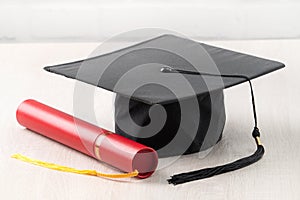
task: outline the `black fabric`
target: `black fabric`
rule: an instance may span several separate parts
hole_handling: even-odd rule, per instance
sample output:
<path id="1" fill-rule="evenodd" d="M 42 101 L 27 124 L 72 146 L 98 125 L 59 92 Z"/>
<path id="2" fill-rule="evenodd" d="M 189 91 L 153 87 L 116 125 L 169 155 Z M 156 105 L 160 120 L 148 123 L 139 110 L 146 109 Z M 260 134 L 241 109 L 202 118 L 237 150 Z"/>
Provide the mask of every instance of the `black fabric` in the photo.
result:
<path id="1" fill-rule="evenodd" d="M 173 103 L 163 105 L 163 106 L 167 113 L 167 120 L 163 127 L 158 133 L 151 137 L 142 138 L 142 136 L 148 135 L 147 130 L 138 129 L 127 131 L 123 131 L 117 124 L 127 119 L 128 105 L 127 107 L 128 98 L 121 95 L 116 95 L 115 106 L 115 131 L 119 134 L 157 150 L 159 157 L 173 156 L 193 153 L 208 149 L 216 144 L 221 139 L 226 117 L 225 115 L 224 98 L 222 89 L 211 93 L 202 94 L 197 96 L 200 110 L 200 120 L 196 121 L 192 116 L 194 116 L 193 112 L 199 112 L 190 103 L 189 99 L 180 102 L 188 106 L 184 108 L 191 114 L 184 120 L 188 120 L 191 126 L 198 126 L 197 133 L 195 137 L 190 136 L 193 127 L 187 127 L 187 129 L 179 129 L 179 125 L 181 121 L 181 112 L 179 102 L 177 101 Z M 151 106 L 142 102 L 130 99 L 129 102 L 129 108 L 130 116 L 134 121 L 137 124 L 142 127 L 146 126 L 150 123 L 149 110 Z M 165 149 L 165 146 L 170 143 L 177 134 L 182 134 L 181 141 Z M 152 113 L 153 117 L 160 118 L 159 114 Z"/>
<path id="2" fill-rule="evenodd" d="M 211 65 L 215 64 L 220 74 L 235 74 L 247 76 L 248 78 L 252 79 L 284 67 L 282 63 L 224 49 L 193 41 L 185 38 L 181 38 L 173 35 L 162 35 L 162 36 L 116 51 L 91 58 L 75 62 L 52 66 L 44 67 L 45 70 L 71 78 L 75 78 L 84 82 L 103 88 L 148 104 L 156 104 L 154 103 L 164 104 L 174 102 L 178 99 L 185 99 L 194 95 L 189 92 L 184 92 L 183 84 L 176 84 L 177 90 L 183 90 L 182 94 L 176 98 L 168 93 L 167 94 L 157 88 L 148 87 L 132 94 L 133 83 L 138 82 L 144 79 L 154 80 L 160 76 L 166 81 L 173 82 L 174 77 L 183 75 L 168 74 L 163 74 L 159 71 L 163 65 L 170 66 L 180 69 L 194 71 L 195 65 L 199 65 L 200 71 L 210 73 L 216 73 Z M 193 87 L 196 94 L 202 94 L 210 91 L 227 88 L 241 83 L 247 81 L 243 79 L 227 78 L 223 79 L 221 85 L 217 80 L 221 78 L 209 77 L 204 81 L 198 82 L 199 77 L 191 75 L 184 75 L 184 76 Z M 138 66 L 144 64 L 148 64 L 138 72 L 141 76 L 132 76 L 124 83 L 127 87 L 116 88 L 116 84 L 124 74 Z M 191 58 L 200 63 L 190 63 Z"/>
<path id="3" fill-rule="evenodd" d="M 116 51 L 91 58 L 70 63 L 45 67 L 45 70 L 94 85 L 116 93 L 115 110 L 116 133 L 117 133 L 156 149 L 160 157 L 172 156 L 197 152 L 213 146 L 221 139 L 225 121 L 225 114 L 223 89 L 242 83 L 248 80 L 239 78 L 209 76 L 205 77 L 190 74 L 170 73 L 161 73 L 162 67 L 167 66 L 182 70 L 199 71 L 206 73 L 240 75 L 252 79 L 282 68 L 285 65 L 279 62 L 261 58 L 216 47 L 171 35 L 162 35 L 162 36 Z M 166 121 L 162 128 L 157 131 L 146 129 L 155 120 L 158 124 L 163 119 L 159 106 L 163 107 L 166 114 Z M 199 112 L 194 104 L 195 98 L 199 106 Z M 167 84 L 163 87 L 159 81 Z M 152 83 L 143 84 L 145 80 Z M 199 118 L 195 117 L 200 112 Z M 182 126 L 182 120 L 186 121 Z M 185 105 L 183 110 L 181 105 Z"/>

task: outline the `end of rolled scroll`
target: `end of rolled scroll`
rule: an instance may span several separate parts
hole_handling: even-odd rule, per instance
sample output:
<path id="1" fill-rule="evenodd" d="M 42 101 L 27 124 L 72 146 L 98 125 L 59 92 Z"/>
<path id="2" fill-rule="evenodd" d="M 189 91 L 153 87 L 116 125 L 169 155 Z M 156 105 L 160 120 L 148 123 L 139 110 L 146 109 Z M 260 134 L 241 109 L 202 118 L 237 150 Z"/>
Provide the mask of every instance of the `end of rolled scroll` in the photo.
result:
<path id="1" fill-rule="evenodd" d="M 153 174 L 157 167 L 158 163 L 158 156 L 157 152 L 153 149 L 149 147 L 147 147 L 137 152 L 137 153 L 134 157 L 132 163 L 132 167 L 133 169 L 137 169 L 139 173 L 138 173 L 137 177 L 142 179 L 147 178 Z"/>

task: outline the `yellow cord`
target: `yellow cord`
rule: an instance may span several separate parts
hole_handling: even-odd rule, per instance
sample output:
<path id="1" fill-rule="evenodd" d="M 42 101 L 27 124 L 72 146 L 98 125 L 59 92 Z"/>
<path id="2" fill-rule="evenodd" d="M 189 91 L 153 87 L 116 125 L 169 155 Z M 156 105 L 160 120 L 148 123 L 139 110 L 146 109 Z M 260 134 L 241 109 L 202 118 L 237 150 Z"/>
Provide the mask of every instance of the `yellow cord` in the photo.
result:
<path id="1" fill-rule="evenodd" d="M 260 141 L 260 137 L 256 137 L 257 144 L 261 146 L 262 144 L 261 139 Z"/>
<path id="2" fill-rule="evenodd" d="M 20 154 L 13 154 L 11 157 L 25 162 L 33 164 L 39 166 L 51 169 L 60 171 L 73 173 L 87 175 L 100 177 L 109 178 L 127 178 L 134 177 L 138 175 L 138 172 L 139 171 L 135 170 L 132 172 L 121 174 L 107 174 L 98 172 L 95 170 L 81 170 L 68 167 L 59 165 L 53 163 L 49 163 L 38 160 L 37 160 L 30 158 L 27 157 Z"/>

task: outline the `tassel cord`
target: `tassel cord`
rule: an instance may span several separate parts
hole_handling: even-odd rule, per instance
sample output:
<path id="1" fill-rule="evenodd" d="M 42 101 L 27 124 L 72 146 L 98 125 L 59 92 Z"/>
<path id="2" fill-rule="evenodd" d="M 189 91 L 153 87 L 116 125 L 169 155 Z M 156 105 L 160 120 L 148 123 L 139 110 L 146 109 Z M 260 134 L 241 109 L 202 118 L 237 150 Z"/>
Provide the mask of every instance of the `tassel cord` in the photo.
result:
<path id="1" fill-rule="evenodd" d="M 132 172 L 120 174 L 111 174 L 101 173 L 95 170 L 82 170 L 68 167 L 52 163 L 42 161 L 34 159 L 24 156 L 20 154 L 13 154 L 11 157 L 21 161 L 29 163 L 46 168 L 59 171 L 67 172 L 85 175 L 95 176 L 100 177 L 113 179 L 118 178 L 126 178 L 135 177 L 138 175 L 138 171 L 136 170 L 135 170 Z"/>
<path id="2" fill-rule="evenodd" d="M 247 80 L 249 84 L 252 104 L 253 117 L 254 121 L 254 127 L 252 135 L 255 140 L 257 146 L 257 150 L 251 155 L 247 157 L 242 158 L 231 163 L 215 167 L 207 168 L 199 170 L 183 173 L 171 176 L 171 178 L 167 180 L 170 184 L 176 185 L 181 184 L 188 182 L 207 178 L 240 169 L 248 166 L 256 162 L 262 158 L 265 152 L 265 150 L 260 140 L 260 133 L 257 127 L 257 118 L 255 102 L 253 87 L 251 81 L 247 76 L 241 75 L 216 74 L 197 72 L 175 69 L 171 67 L 163 67 L 160 72 L 171 73 L 178 73 L 194 75 L 215 76 L 227 78 L 241 78 Z"/>

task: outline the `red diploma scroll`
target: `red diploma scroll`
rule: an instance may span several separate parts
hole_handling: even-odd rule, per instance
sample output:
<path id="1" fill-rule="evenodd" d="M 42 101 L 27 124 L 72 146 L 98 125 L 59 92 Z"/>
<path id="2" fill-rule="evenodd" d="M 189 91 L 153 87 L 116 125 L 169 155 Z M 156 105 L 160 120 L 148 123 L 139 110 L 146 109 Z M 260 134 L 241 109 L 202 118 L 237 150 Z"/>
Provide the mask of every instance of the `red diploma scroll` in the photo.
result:
<path id="1" fill-rule="evenodd" d="M 17 110 L 16 116 L 19 123 L 23 126 L 37 133 L 77 150 L 117 168 L 125 172 L 131 172 L 135 170 L 139 171 L 138 178 L 148 178 L 155 170 L 158 163 L 158 157 L 156 151 L 149 147 L 143 145 L 131 140 L 103 129 L 79 119 L 43 104 L 33 100 L 26 100 L 20 104 Z"/>

